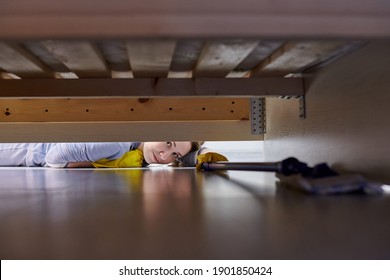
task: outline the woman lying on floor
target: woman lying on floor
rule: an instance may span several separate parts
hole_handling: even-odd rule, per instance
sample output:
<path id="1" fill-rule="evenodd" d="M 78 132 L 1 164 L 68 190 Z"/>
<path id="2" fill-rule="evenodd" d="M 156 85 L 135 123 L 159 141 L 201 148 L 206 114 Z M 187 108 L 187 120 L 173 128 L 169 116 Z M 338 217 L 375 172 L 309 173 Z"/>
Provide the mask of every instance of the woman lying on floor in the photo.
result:
<path id="1" fill-rule="evenodd" d="M 145 167 L 151 164 L 172 164 L 175 166 L 189 166 L 195 167 L 199 170 L 203 162 L 227 161 L 226 157 L 217 153 L 210 152 L 205 148 L 201 148 L 202 142 L 179 142 L 130 142 L 88 143 L 4 143 L 0 144 L 0 166 L 16 166 L 39 167 L 71 168 L 106 167 L 118 168 L 139 167 Z"/>

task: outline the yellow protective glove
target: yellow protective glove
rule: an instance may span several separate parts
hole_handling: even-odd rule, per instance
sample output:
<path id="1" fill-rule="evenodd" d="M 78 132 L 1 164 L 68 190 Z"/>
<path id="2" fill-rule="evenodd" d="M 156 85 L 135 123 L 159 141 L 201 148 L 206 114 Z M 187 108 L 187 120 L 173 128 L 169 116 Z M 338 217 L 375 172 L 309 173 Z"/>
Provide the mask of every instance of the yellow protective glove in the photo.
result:
<path id="1" fill-rule="evenodd" d="M 208 162 L 207 163 L 211 162 L 228 161 L 228 159 L 224 156 L 220 154 L 211 152 L 207 152 L 209 153 L 202 154 L 197 156 L 197 161 L 196 170 L 200 171 L 200 170 L 204 169 L 202 167 L 202 163 Z"/>
<path id="2" fill-rule="evenodd" d="M 138 167 L 142 167 L 142 163 L 144 158 L 143 156 L 143 152 L 141 150 L 135 149 L 137 150 L 133 150 L 126 153 L 121 157 L 117 159 L 112 160 L 106 159 L 102 159 L 92 163 L 93 166 L 97 168 L 119 168 Z"/>

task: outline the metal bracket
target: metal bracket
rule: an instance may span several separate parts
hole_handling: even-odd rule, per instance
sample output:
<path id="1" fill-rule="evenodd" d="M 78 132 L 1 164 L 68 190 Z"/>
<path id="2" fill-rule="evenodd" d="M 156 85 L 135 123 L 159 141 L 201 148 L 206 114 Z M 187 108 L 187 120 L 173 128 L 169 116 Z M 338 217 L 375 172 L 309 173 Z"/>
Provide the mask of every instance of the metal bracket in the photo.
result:
<path id="1" fill-rule="evenodd" d="M 303 95 L 301 96 L 299 96 L 299 115 L 300 119 L 305 119 L 306 117 L 306 107 L 305 96 Z"/>
<path id="2" fill-rule="evenodd" d="M 294 99 L 298 99 L 299 101 L 299 118 L 301 119 L 305 119 L 306 117 L 306 107 L 305 96 L 303 95 L 301 96 L 295 96 Z M 294 97 L 290 96 L 281 96 L 278 98 L 285 99 L 290 99 Z"/>
<path id="3" fill-rule="evenodd" d="M 250 99 L 251 105 L 250 103 L 251 109 L 251 134 L 254 135 L 260 135 L 265 133 L 265 98 L 252 98 Z"/>

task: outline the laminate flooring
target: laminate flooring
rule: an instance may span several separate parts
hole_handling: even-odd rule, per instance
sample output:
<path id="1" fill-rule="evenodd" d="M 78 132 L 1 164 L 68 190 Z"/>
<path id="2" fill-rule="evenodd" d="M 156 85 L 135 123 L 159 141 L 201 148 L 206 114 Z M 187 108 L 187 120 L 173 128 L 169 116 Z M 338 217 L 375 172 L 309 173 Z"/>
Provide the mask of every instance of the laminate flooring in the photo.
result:
<path id="1" fill-rule="evenodd" d="M 390 259 L 390 196 L 341 195 L 335 196 L 312 196 L 279 186 L 273 173 L 233 171 L 223 173 L 197 172 L 191 168 L 173 168 L 160 166 L 143 169 L 61 169 L 39 168 L 0 168 L 0 259 L 7 259 Z"/>

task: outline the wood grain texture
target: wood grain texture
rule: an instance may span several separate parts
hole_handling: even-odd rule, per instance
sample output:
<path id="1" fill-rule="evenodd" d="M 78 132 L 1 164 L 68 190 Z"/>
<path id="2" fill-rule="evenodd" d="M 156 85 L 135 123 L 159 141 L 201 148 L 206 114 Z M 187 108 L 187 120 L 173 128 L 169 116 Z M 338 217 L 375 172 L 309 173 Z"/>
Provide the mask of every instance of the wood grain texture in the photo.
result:
<path id="1" fill-rule="evenodd" d="M 262 62 L 275 51 L 282 46 L 285 41 L 286 40 L 259 40 L 259 42 L 252 52 L 233 70 L 236 71 L 249 71 L 254 68 Z"/>
<path id="2" fill-rule="evenodd" d="M 251 140 L 263 140 L 263 135 L 251 135 L 251 128 L 249 120 L 242 120 L 238 121 L 174 121 L 166 122 L 162 121 L 142 122 L 100 122 L 52 123 L 48 122 L 0 123 L 0 142 L 6 143 L 13 142 L 19 143 L 38 142 L 109 142 L 148 141 L 187 141 L 228 141 Z"/>
<path id="3" fill-rule="evenodd" d="M 195 67 L 196 63 L 204 45 L 206 40 L 194 39 L 189 39 L 185 40 L 178 40 L 176 46 L 172 60 L 170 66 L 170 71 L 175 72 L 185 72 L 192 71 Z"/>
<path id="4" fill-rule="evenodd" d="M 67 73 L 71 71 L 54 55 L 44 47 L 40 40 L 26 40 L 28 41 L 23 41 L 21 45 L 33 55 L 38 59 L 45 64 L 53 71 L 61 73 Z"/>
<path id="5" fill-rule="evenodd" d="M 22 48 L 19 44 L 13 43 L 0 42 L 0 68 L 8 72 L 24 78 L 52 78 L 54 75 L 50 69 L 43 63 L 26 50 Z"/>
<path id="6" fill-rule="evenodd" d="M 131 67 L 134 77 L 138 78 L 153 77 L 167 77 L 174 52 L 176 44 L 175 40 L 154 40 L 150 41 L 138 40 L 132 40 L 127 43 L 127 49 Z"/>
<path id="7" fill-rule="evenodd" d="M 86 41 L 65 41 L 47 40 L 42 42 L 43 46 L 68 68 L 78 76 L 86 78 L 91 77 L 96 77 L 94 78 L 103 77 L 110 78 L 110 72 L 107 67 L 106 63 L 101 54 L 93 43 Z"/>
<path id="8" fill-rule="evenodd" d="M 0 122 L 60 122 L 129 121 L 174 121 L 178 120 L 182 121 L 209 120 L 250 120 L 250 102 L 248 98 L 139 98 L 58 98 L 40 99 L 36 98 L 32 99 L 22 98 L 24 99 L 0 99 Z"/>
<path id="9" fill-rule="evenodd" d="M 194 77 L 225 77 L 232 71 L 254 50 L 258 43 L 258 40 L 226 40 L 224 41 L 215 41 L 206 43 L 201 52 L 197 61 L 197 64 L 194 70 Z"/>
<path id="10" fill-rule="evenodd" d="M 212 259 L 225 260 L 284 260 L 320 259 L 335 260 L 388 260 L 390 248 L 388 237 L 390 233 L 387 215 L 377 215 L 390 212 L 389 197 L 376 198 L 353 195 L 320 197 L 306 195 L 276 186 L 274 175 L 266 176 L 261 172 L 228 172 L 224 176 L 210 172 L 197 172 L 191 168 L 155 167 L 140 169 L 67 169 L 63 170 L 46 168 L 0 168 L 0 218 L 2 222 L 0 229 L 0 259 L 25 259 L 130 260 L 208 260 Z"/>
<path id="11" fill-rule="evenodd" d="M 126 42 L 123 40 L 108 40 L 104 41 L 100 41 L 95 44 L 99 49 L 101 54 L 103 55 L 106 61 L 109 68 L 113 71 L 121 72 L 125 72 L 130 71 L 130 66 L 126 46 Z"/>
<path id="12" fill-rule="evenodd" d="M 337 51 L 342 49 L 347 43 L 346 41 L 323 41 L 295 41 L 288 42 L 274 52 L 269 56 L 258 66 L 251 71 L 251 76 L 278 76 L 282 77 L 291 73 L 300 73 L 310 66 L 327 60 L 333 57 Z"/>

